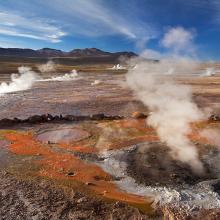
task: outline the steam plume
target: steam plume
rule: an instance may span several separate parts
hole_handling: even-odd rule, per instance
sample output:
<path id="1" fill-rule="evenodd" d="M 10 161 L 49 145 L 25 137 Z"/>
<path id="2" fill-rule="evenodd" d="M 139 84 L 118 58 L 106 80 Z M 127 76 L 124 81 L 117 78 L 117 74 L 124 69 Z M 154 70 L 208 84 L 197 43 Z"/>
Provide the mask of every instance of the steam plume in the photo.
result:
<path id="1" fill-rule="evenodd" d="M 70 73 L 67 73 L 61 76 L 54 76 L 50 78 L 45 79 L 41 79 L 37 81 L 69 81 L 73 80 L 80 79 L 78 76 L 78 75 L 77 71 L 73 69 Z"/>
<path id="2" fill-rule="evenodd" d="M 23 67 L 19 67 L 18 70 L 19 74 L 11 74 L 11 82 L 7 83 L 5 82 L 1 83 L 0 88 L 0 94 L 2 94 L 14 92 L 19 91 L 26 90 L 32 87 L 32 86 L 37 79 L 38 78 L 37 74 L 33 71 L 32 71 L 30 67 L 26 67 L 22 66 Z"/>
<path id="3" fill-rule="evenodd" d="M 209 68 L 207 68 L 205 72 L 205 73 L 202 74 L 202 76 L 212 76 L 216 75 L 216 71 L 215 68 L 211 67 Z"/>
<path id="4" fill-rule="evenodd" d="M 123 66 L 122 66 L 119 64 L 115 65 L 112 67 L 108 69 L 115 70 L 123 70 L 127 68 Z"/>
<path id="5" fill-rule="evenodd" d="M 99 80 L 93 80 L 95 81 L 91 83 L 92 86 L 101 84 L 101 81 Z"/>
<path id="6" fill-rule="evenodd" d="M 204 115 L 202 111 L 199 110 L 197 106 L 192 100 L 192 92 L 190 87 L 185 85 L 180 85 L 168 77 L 164 75 L 164 68 L 167 64 L 166 60 L 155 63 L 151 63 L 142 61 L 138 62 L 137 68 L 129 70 L 127 77 L 128 84 L 134 91 L 138 97 L 149 109 L 151 113 L 147 120 L 148 124 L 156 129 L 157 133 L 161 140 L 167 144 L 170 148 L 172 157 L 190 165 L 193 171 L 199 174 L 203 173 L 203 166 L 199 159 L 197 150 L 187 137 L 187 135 L 191 132 L 190 123 L 194 121 L 203 119 Z M 178 61 L 173 61 L 176 67 L 181 66 Z"/>
<path id="7" fill-rule="evenodd" d="M 208 129 L 203 129 L 200 133 L 200 135 L 204 137 L 208 140 L 213 144 L 217 146 L 219 149 L 220 147 L 220 141 L 219 130 L 215 129 L 207 128 Z"/>
<path id="8" fill-rule="evenodd" d="M 54 62 L 53 61 L 49 61 L 45 64 L 43 64 L 38 66 L 38 70 L 42 73 L 52 72 L 56 70 L 56 66 Z"/>

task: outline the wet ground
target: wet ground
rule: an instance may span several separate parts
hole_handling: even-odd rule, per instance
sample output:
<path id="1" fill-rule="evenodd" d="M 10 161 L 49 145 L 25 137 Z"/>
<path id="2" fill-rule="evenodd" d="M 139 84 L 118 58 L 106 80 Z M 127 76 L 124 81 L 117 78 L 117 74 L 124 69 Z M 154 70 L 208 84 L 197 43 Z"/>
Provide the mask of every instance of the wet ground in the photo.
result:
<path id="1" fill-rule="evenodd" d="M 67 123 L 48 123 L 20 125 L 0 130 L 1 143 L 0 141 L 1 168 L 5 171 L 7 181 L 11 181 L 15 184 L 27 185 L 31 195 L 32 185 L 38 186 L 39 180 L 44 182 L 49 188 L 56 185 L 61 195 L 65 196 L 65 189 L 80 193 L 78 199 L 86 197 L 90 211 L 97 212 L 90 198 L 97 197 L 102 205 L 107 208 L 109 201 L 113 208 L 116 201 L 126 203 L 120 210 L 123 214 L 124 209 L 131 209 L 132 215 L 143 216 L 154 219 L 163 215 L 159 207 L 168 203 L 173 196 L 167 197 L 167 193 L 192 189 L 191 196 L 199 195 L 201 190 L 209 194 L 210 209 L 218 205 L 218 183 L 211 181 L 218 181 L 219 175 L 219 168 L 217 164 L 209 162 L 213 153 L 219 155 L 218 151 L 213 145 L 208 145 L 204 139 L 196 135 L 197 129 L 191 139 L 196 143 L 201 154 L 201 158 L 207 170 L 204 176 L 196 176 L 187 165 L 174 160 L 169 156 L 167 147 L 158 141 L 155 131 L 146 125 L 145 119 L 123 119 L 115 121 L 87 121 Z M 34 215 L 32 211 L 37 215 L 36 219 L 41 219 L 39 214 L 61 216 L 57 219 L 62 219 L 67 215 L 59 212 L 63 206 L 58 211 L 55 207 L 53 211 L 49 210 L 43 214 L 37 209 L 24 211 L 24 216 Z M 26 202 L 21 203 L 26 209 L 39 203 L 37 197 L 30 200 L 30 194 Z M 12 207 L 19 205 L 22 201 L 13 194 L 18 191 L 10 184 L 9 192 L 16 202 Z M 206 186 L 204 190 L 197 185 L 207 181 L 210 182 L 210 187 L 215 184 L 215 189 L 211 190 Z M 76 215 L 76 205 L 68 207 L 66 213 L 73 212 L 72 216 Z M 70 201 L 62 198 L 54 201 L 56 208 L 61 203 Z M 7 216 L 5 211 L 10 204 L 3 202 L 4 206 L 1 213 Z M 2 198 L 5 202 L 10 195 L 3 192 Z M 99 212 L 96 217 L 89 219 L 98 219 L 104 217 Z M 80 215 L 86 216 L 84 209 L 79 209 Z M 48 206 L 42 200 L 42 206 Z M 103 211 L 105 217 L 110 214 Z M 197 200 L 192 198 L 195 206 Z M 213 165 L 218 172 L 214 172 Z M 1 190 L 8 190 L 4 186 Z M 74 219 L 69 216 L 65 219 Z M 22 198 L 27 195 L 22 193 Z M 161 199 L 155 199 L 160 195 Z M 162 192 L 163 186 L 166 190 Z M 52 200 L 54 195 L 50 195 Z M 212 194 L 216 191 L 216 195 Z"/>
<path id="2" fill-rule="evenodd" d="M 80 73 L 79 78 L 71 81 L 55 82 L 51 81 L 37 82 L 32 89 L 25 91 L 0 96 L 1 106 L 0 119 L 17 117 L 23 119 L 38 114 L 67 115 L 88 115 L 102 113 L 109 115 L 121 115 L 127 118 L 119 120 L 89 120 L 74 122 L 50 122 L 31 124 L 19 124 L 0 129 L 0 165 L 1 169 L 0 176 L 0 216 L 4 219 L 157 219 L 162 219 L 164 215 L 168 220 L 172 214 L 176 219 L 185 219 L 193 213 L 191 209 L 195 207 L 197 216 L 206 215 L 211 216 L 210 211 L 214 217 L 209 219 L 218 219 L 220 206 L 219 191 L 220 166 L 218 162 L 220 158 L 219 149 L 199 135 L 200 129 L 206 127 L 219 129 L 220 124 L 216 122 L 204 122 L 194 125 L 190 139 L 196 145 L 201 160 L 205 168 L 204 176 L 195 175 L 187 165 L 174 160 L 170 157 L 169 150 L 165 144 L 160 142 L 154 130 L 146 124 L 145 119 L 132 119 L 130 116 L 132 112 L 137 111 L 148 113 L 147 109 L 136 99 L 130 90 L 125 86 L 125 74 L 114 74 Z M 201 92 L 198 87 L 194 87 L 197 103 L 203 106 L 214 106 L 218 112 L 217 102 L 220 97 L 217 90 L 215 95 Z M 101 80 L 97 85 L 90 85 L 96 80 Z M 207 98 L 207 94 L 213 97 L 211 99 Z M 187 83 L 187 79 L 179 79 Z M 176 218 L 175 216 L 182 215 L 182 217 Z M 215 78 L 217 84 L 219 79 Z M 184 208 L 184 212 L 179 211 Z"/>
<path id="3" fill-rule="evenodd" d="M 12 118 L 16 117 L 23 118 L 37 114 L 44 114 L 49 113 L 55 115 L 64 114 L 83 115 L 87 115 L 100 113 L 104 113 L 107 115 L 129 115 L 138 109 L 146 112 L 146 108 L 132 96 L 132 92 L 126 88 L 124 84 L 125 78 L 124 74 L 117 74 L 112 77 L 112 75 L 105 73 L 101 74 L 97 73 L 81 73 L 77 80 L 58 82 L 57 81 L 41 82 L 37 82 L 33 88 L 29 90 L 17 93 L 4 95 L 1 99 L 1 107 L 0 118 Z M 100 80 L 100 84 L 96 85 L 90 85 L 96 80 Z"/>
<path id="4" fill-rule="evenodd" d="M 21 91 L 16 93 L 6 94 L 0 97 L 1 105 L 0 119 L 5 118 L 12 118 L 16 117 L 21 118 L 26 118 L 36 114 L 40 115 L 49 113 L 55 115 L 63 114 L 84 115 L 103 113 L 107 115 L 117 115 L 130 116 L 133 111 L 147 112 L 146 108 L 134 95 L 130 89 L 126 85 L 125 74 L 117 73 L 85 73 L 81 72 L 75 80 L 69 81 L 54 81 L 36 82 L 33 88 L 25 91 Z M 219 104 L 220 100 L 220 90 L 218 89 L 220 84 L 220 77 L 216 76 L 211 78 L 194 77 L 190 78 L 178 78 L 181 83 L 191 84 L 194 91 L 194 100 L 202 107 L 210 107 L 218 113 L 220 108 Z M 101 82 L 96 85 L 91 85 L 95 80 L 99 80 Z M 45 74 L 44 78 L 50 78 L 52 74 Z M 4 76 L 0 81 L 6 80 Z"/>

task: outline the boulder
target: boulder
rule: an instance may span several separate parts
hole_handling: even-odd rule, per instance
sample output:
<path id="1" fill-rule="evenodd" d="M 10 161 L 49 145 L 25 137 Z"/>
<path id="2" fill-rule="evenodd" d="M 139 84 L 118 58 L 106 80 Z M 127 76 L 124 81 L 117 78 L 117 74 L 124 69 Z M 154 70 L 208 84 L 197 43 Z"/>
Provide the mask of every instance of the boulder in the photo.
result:
<path id="1" fill-rule="evenodd" d="M 101 120 L 105 119 L 106 116 L 105 115 L 101 113 L 102 114 L 95 114 L 90 117 L 92 121 L 93 120 Z"/>
<path id="2" fill-rule="evenodd" d="M 29 123 L 39 123 L 43 121 L 43 120 L 42 116 L 38 115 L 35 115 L 28 118 L 28 120 Z"/>
<path id="3" fill-rule="evenodd" d="M 146 116 L 144 113 L 136 111 L 137 112 L 133 112 L 131 116 L 133 117 L 131 118 L 139 119 L 143 119 L 147 118 L 147 114 Z"/>

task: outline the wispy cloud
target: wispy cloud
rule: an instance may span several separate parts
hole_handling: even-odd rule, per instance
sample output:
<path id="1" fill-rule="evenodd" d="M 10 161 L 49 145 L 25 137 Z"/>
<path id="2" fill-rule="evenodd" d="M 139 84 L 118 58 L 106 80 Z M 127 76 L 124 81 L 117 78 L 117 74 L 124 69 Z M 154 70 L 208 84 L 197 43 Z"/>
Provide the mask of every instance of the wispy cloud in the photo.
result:
<path id="1" fill-rule="evenodd" d="M 8 48 L 23 47 L 18 43 L 14 43 L 10 41 L 0 39 L 0 47 Z"/>
<path id="2" fill-rule="evenodd" d="M 68 25 L 72 28 L 76 28 L 74 32 L 81 34 L 92 36 L 120 34 L 124 35 L 129 38 L 133 40 L 143 38 L 151 38 L 155 36 L 157 32 L 152 24 L 146 22 L 142 24 L 142 21 L 137 19 L 137 15 L 133 14 L 132 9 L 129 14 L 120 14 L 121 10 L 120 8 L 116 8 L 108 7 L 105 1 L 95 0 L 74 0 L 74 5 L 71 0 L 63 0 L 61 5 L 59 0 L 50 1 L 50 0 L 46 3 L 50 9 L 52 8 L 60 14 L 63 15 L 65 14 L 65 19 Z"/>
<path id="3" fill-rule="evenodd" d="M 212 12 L 214 16 L 214 21 L 219 24 L 220 24 L 220 1 L 218 0 L 211 0 L 212 5 L 213 7 L 213 11 Z"/>
<path id="4" fill-rule="evenodd" d="M 63 36 L 67 34 L 72 37 L 77 36 L 95 37 L 104 36 L 121 35 L 135 42 L 144 42 L 158 35 L 155 25 L 150 22 L 143 22 L 138 15 L 138 11 L 134 12 L 131 7 L 129 11 L 129 4 L 126 4 L 126 12 L 122 10 L 125 5 L 118 4 L 115 8 L 106 1 L 100 0 L 52 0 L 42 1 L 32 0 L 31 2 L 22 0 L 15 3 L 17 7 L 12 11 L 6 6 L 7 11 L 1 11 L 1 5 L 0 8 L 0 18 L 1 22 L 0 27 L 0 35 L 7 35 L 25 37 L 53 42 L 59 42 Z M 14 1 L 9 0 L 10 4 Z"/>
<path id="5" fill-rule="evenodd" d="M 0 35 L 4 35 L 22 37 L 48 41 L 53 43 L 60 42 L 62 37 L 66 35 L 66 33 L 64 32 L 59 28 L 54 25 L 50 25 L 48 21 L 37 18 L 31 17 L 28 18 L 20 15 L 13 12 L 1 12 L 0 10 L 0 21 L 1 19 L 0 28 Z"/>
<path id="6" fill-rule="evenodd" d="M 207 20 L 207 23 L 220 23 L 220 1 L 218 0 L 191 0 L 189 1 L 175 0 L 181 2 L 181 4 L 186 6 L 191 9 L 196 10 L 194 11 L 198 10 L 202 11 L 204 16 L 206 16 Z"/>

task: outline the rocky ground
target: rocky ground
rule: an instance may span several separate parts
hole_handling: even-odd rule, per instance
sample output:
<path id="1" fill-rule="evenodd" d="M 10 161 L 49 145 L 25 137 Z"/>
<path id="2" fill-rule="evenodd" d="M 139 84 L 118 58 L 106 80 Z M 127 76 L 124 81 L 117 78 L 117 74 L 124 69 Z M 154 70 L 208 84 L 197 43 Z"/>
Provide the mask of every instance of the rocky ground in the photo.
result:
<path id="1" fill-rule="evenodd" d="M 150 219 L 145 215 L 140 213 L 140 211 L 136 208 L 132 207 L 120 202 L 105 202 L 99 198 L 89 196 L 73 190 L 67 190 L 54 186 L 51 182 L 40 179 L 36 179 L 35 181 L 18 179 L 9 173 L 5 172 L 0 172 L 0 179 L 1 177 L 0 186 L 0 219 L 11 220 L 27 220 L 31 219 L 35 220 L 58 219 L 77 219 L 81 220 L 94 219 L 127 219 L 131 220 L 142 219 Z"/>
<path id="2" fill-rule="evenodd" d="M 134 95 L 131 90 L 128 89 L 125 83 L 125 74 L 117 73 L 105 73 L 103 69 L 103 73 L 97 73 L 93 72 L 89 73 L 85 73 L 81 72 L 75 80 L 59 82 L 53 81 L 37 82 L 32 89 L 16 93 L 6 94 L 0 97 L 1 105 L 0 119 L 5 118 L 12 118 L 16 117 L 21 118 L 26 118 L 35 115 L 42 115 L 48 113 L 54 115 L 69 115 L 67 114 L 78 115 L 103 114 L 108 115 L 118 115 L 127 116 L 131 115 L 133 111 L 147 112 L 146 108 Z M 220 77 L 216 77 L 203 79 L 199 78 L 194 79 L 182 78 L 178 80 L 182 83 L 191 84 L 195 95 L 194 97 L 195 101 L 202 107 L 211 107 L 217 112 L 219 112 L 220 90 L 219 92 Z M 96 85 L 92 85 L 96 79 L 101 82 Z M 44 78 L 50 78 L 52 75 L 44 75 Z M 1 79 L 0 75 L 0 82 L 7 79 Z"/>
<path id="3" fill-rule="evenodd" d="M 154 130 L 146 125 L 145 118 L 148 114 L 148 110 L 135 98 L 133 94 L 125 85 L 125 75 L 104 73 L 100 75 L 96 73 L 80 73 L 77 80 L 60 82 L 46 81 L 37 82 L 32 89 L 0 96 L 0 169 L 0 219 L 34 219 L 121 219 L 172 219 L 176 220 L 193 219 L 220 219 L 219 178 L 219 150 L 211 144 L 204 142 L 197 134 L 189 137 L 199 150 L 199 154 L 206 171 L 205 175 L 201 176 L 195 175 L 187 165 L 176 161 L 171 158 L 167 146 L 160 142 Z M 200 80 L 209 93 L 201 92 L 198 84 L 194 85 L 195 99 L 201 106 L 217 106 L 220 95 L 217 90 L 214 95 L 205 81 Z M 218 121 L 204 122 L 206 126 L 218 128 L 220 125 Z M 91 85 L 95 80 L 101 80 L 97 85 Z M 188 78 L 179 80 L 187 83 Z M 219 81 L 215 78 L 217 87 Z M 199 127 L 194 130 L 196 134 Z M 209 83 L 214 83 L 208 79 Z"/>
<path id="4" fill-rule="evenodd" d="M 143 104 L 132 97 L 132 92 L 125 87 L 124 83 L 125 79 L 124 74 L 116 74 L 112 79 L 112 75 L 108 73 L 99 74 L 95 73 L 80 73 L 78 78 L 76 80 L 59 82 L 55 81 L 41 82 L 37 82 L 31 90 L 22 91 L 18 93 L 7 94 L 1 97 L 1 107 L 0 118 L 12 118 L 16 117 L 21 118 L 26 118 L 35 115 L 40 115 L 49 113 L 53 115 L 61 115 L 59 114 L 67 115 L 69 114 L 76 115 L 105 114 L 106 115 L 120 115 L 127 116 L 138 109 L 140 111 L 147 111 Z M 96 80 L 100 80 L 100 84 L 96 85 L 90 85 Z"/>

